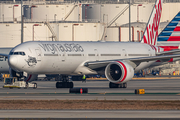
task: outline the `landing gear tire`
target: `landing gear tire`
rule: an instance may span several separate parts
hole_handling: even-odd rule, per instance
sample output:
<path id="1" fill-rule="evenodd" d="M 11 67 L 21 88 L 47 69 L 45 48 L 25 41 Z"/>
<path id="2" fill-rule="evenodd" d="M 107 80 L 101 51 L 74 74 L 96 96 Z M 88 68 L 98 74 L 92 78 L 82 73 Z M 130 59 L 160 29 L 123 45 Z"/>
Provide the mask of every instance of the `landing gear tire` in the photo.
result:
<path id="1" fill-rule="evenodd" d="M 127 88 L 127 83 L 123 83 L 123 88 Z"/>
<path id="2" fill-rule="evenodd" d="M 123 84 L 120 84 L 119 87 L 122 88 L 123 88 Z"/>
<path id="3" fill-rule="evenodd" d="M 37 83 L 34 83 L 34 85 L 33 89 L 36 89 L 37 87 Z"/>
<path id="4" fill-rule="evenodd" d="M 109 88 L 127 88 L 127 83 L 120 84 L 116 84 L 111 82 L 109 84 Z"/>
<path id="5" fill-rule="evenodd" d="M 109 88 L 118 88 L 119 86 L 119 84 L 117 84 L 110 82 L 109 84 Z"/>
<path id="6" fill-rule="evenodd" d="M 57 82 L 56 84 L 56 88 L 62 88 L 63 86 L 62 82 Z"/>
<path id="7" fill-rule="evenodd" d="M 56 84 L 56 88 L 73 88 L 74 84 L 73 86 L 73 82 L 57 82 Z"/>
<path id="8" fill-rule="evenodd" d="M 74 85 L 73 82 L 70 82 L 69 84 L 69 88 L 73 88 Z"/>
<path id="9" fill-rule="evenodd" d="M 26 89 L 28 88 L 28 84 L 25 84 L 27 85 L 23 88 Z"/>

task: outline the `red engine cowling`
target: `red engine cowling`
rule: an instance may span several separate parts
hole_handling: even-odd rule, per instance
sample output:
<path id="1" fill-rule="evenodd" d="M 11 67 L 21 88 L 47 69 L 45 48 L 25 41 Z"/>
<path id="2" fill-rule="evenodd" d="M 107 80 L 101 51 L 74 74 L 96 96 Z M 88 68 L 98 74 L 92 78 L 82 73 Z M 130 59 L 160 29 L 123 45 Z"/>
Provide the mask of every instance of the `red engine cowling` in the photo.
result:
<path id="1" fill-rule="evenodd" d="M 110 63 L 106 66 L 105 72 L 105 75 L 108 80 L 113 83 L 124 83 L 132 79 L 134 75 L 134 70 L 132 66 L 127 63 L 123 61 L 118 61 Z"/>

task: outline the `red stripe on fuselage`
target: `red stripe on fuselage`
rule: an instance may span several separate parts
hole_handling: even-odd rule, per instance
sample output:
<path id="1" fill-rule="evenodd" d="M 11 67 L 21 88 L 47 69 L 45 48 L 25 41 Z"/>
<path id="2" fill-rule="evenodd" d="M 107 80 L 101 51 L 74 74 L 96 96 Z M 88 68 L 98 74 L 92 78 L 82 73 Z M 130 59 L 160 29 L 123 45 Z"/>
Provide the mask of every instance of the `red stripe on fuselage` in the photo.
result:
<path id="1" fill-rule="evenodd" d="M 124 75 L 121 81 L 122 83 L 124 81 L 127 75 L 127 71 L 126 67 L 122 62 L 118 61 L 116 62 L 120 63 L 123 67 L 124 71 Z"/>
<path id="2" fill-rule="evenodd" d="M 164 51 L 170 51 L 168 50 L 178 49 L 180 47 L 178 46 L 158 46 L 164 49 Z"/>

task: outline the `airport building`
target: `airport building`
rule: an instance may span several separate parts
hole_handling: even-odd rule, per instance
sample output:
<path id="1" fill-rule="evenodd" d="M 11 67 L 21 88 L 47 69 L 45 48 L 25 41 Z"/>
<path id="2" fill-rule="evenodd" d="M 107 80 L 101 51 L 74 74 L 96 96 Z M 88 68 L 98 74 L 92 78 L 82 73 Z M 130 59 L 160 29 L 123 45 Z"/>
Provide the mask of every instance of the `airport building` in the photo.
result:
<path id="1" fill-rule="evenodd" d="M 56 0 L 52 1 L 38 0 L 31 0 L 23 1 L 23 21 L 24 25 L 23 29 L 24 33 L 23 35 L 24 37 L 23 42 L 30 41 L 96 41 L 100 40 L 109 41 L 129 41 L 129 0 Z M 0 0 L 0 26 L 1 30 L 0 34 L 1 42 L 0 47 L 13 47 L 21 43 L 21 2 L 16 0 L 10 1 L 4 1 Z M 136 42 L 140 41 L 152 10 L 155 0 L 131 0 L 131 41 Z M 180 10 L 180 0 L 164 0 L 160 26 L 159 33 L 168 23 Z"/>
<path id="2" fill-rule="evenodd" d="M 48 40 L 61 41 L 96 41 L 100 40 L 111 41 L 129 41 L 129 7 L 128 0 L 121 1 L 121 0 L 112 1 L 105 0 L 101 1 L 97 0 L 84 0 L 80 1 L 74 0 L 69 0 L 61 1 L 63 0 L 54 1 L 36 0 L 31 1 L 23 1 L 24 21 L 24 41 L 37 40 Z M 0 34 L 1 39 L 1 43 L 0 47 L 13 47 L 20 43 L 21 27 L 21 6 L 20 1 L 14 1 L 1 1 L 0 6 L 0 27 L 2 28 Z M 139 41 L 141 38 L 152 9 L 154 5 L 155 0 L 133 0 L 131 7 L 131 41 Z M 160 32 L 164 27 L 179 11 L 180 1 L 164 0 L 160 29 Z"/>

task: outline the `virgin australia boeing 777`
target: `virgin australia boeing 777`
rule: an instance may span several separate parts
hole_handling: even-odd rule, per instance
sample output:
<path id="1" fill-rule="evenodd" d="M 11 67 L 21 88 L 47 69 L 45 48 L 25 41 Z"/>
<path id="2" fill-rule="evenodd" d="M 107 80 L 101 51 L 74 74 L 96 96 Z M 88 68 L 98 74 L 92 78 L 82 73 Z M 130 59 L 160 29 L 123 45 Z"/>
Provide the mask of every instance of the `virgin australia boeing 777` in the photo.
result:
<path id="1" fill-rule="evenodd" d="M 137 43 L 127 42 L 124 43 L 120 42 L 77 42 L 71 41 L 67 42 L 57 41 L 38 41 L 26 42 L 15 47 L 11 51 L 8 57 L 8 62 L 10 67 L 14 70 L 18 72 L 26 71 L 29 74 L 61 74 L 61 80 L 64 82 L 57 82 L 55 87 L 59 88 L 63 86 L 69 87 L 73 87 L 73 83 L 68 81 L 68 75 L 76 75 L 99 74 L 105 74 L 106 78 L 110 81 L 109 87 L 111 88 L 120 86 L 125 88 L 128 85 L 125 83 L 133 78 L 135 72 L 148 67 L 157 60 L 162 60 L 167 61 L 171 58 L 180 57 L 180 55 L 165 55 L 164 51 L 162 55 L 161 53 L 163 49 L 156 46 L 157 39 L 158 35 L 158 27 L 160 22 L 162 7 L 163 0 L 157 0 L 154 7 L 152 12 L 143 37 L 141 43 Z"/>

